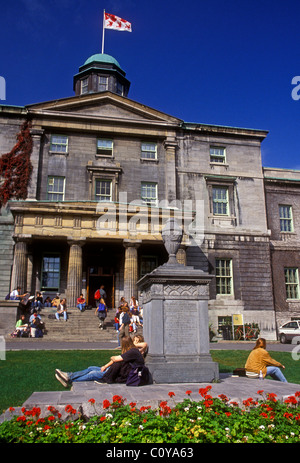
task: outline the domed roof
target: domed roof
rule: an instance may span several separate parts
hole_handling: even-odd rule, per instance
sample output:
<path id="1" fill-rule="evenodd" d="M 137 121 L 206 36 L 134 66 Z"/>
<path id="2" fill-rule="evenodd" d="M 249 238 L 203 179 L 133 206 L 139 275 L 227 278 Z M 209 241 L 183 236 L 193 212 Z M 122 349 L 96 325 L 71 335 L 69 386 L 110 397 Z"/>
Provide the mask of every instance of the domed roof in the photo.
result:
<path id="1" fill-rule="evenodd" d="M 122 69 L 120 65 L 117 60 L 113 57 L 107 54 L 101 53 L 97 54 L 95 54 L 90 57 L 85 61 L 84 65 L 90 64 L 94 62 L 103 63 L 114 64 L 121 69 Z"/>

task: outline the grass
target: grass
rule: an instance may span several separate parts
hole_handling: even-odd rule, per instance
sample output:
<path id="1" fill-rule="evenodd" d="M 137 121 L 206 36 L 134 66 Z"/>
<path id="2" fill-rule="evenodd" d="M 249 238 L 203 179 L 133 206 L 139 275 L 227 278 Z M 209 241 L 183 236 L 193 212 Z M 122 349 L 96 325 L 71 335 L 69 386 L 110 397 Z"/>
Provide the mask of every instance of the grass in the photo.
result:
<path id="1" fill-rule="evenodd" d="M 88 366 L 95 365 L 99 366 L 105 364 L 113 354 L 111 350 L 65 351 L 10 351 L 6 352 L 6 361 L 0 361 L 0 386 L 1 390 L 0 403 L 0 413 L 11 406 L 21 406 L 34 391 L 60 391 L 64 389 L 62 385 L 57 381 L 54 375 L 55 368 L 59 368 L 64 371 L 75 371 L 87 368 Z M 219 368 L 220 372 L 232 372 L 235 368 L 243 367 L 250 352 L 240 350 L 226 351 L 212 350 L 211 353 L 213 360 L 219 363 Z M 290 352 L 270 352 L 271 356 L 286 366 L 284 373 L 288 381 L 294 383 L 300 383 L 300 372 L 299 368 L 295 368 L 295 360 L 293 360 Z"/>

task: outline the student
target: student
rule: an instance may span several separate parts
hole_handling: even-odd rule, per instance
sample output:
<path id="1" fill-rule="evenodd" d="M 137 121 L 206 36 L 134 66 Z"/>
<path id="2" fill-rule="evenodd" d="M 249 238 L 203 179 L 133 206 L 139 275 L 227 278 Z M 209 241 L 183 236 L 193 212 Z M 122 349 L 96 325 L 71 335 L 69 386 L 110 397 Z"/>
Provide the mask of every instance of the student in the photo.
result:
<path id="1" fill-rule="evenodd" d="M 83 296 L 83 294 L 80 294 L 80 297 L 77 298 L 77 309 L 78 307 L 81 312 L 82 312 L 86 306 L 86 302 Z"/>
<path id="2" fill-rule="evenodd" d="M 84 370 L 73 372 L 64 372 L 58 369 L 55 370 L 55 376 L 58 381 L 60 381 L 63 386 L 66 387 L 73 382 L 88 381 L 94 381 L 104 383 L 110 383 L 114 382 L 119 383 L 126 383 L 127 377 L 131 369 L 131 362 L 140 365 L 144 365 L 144 359 L 139 350 L 135 347 L 131 338 L 125 336 L 122 340 L 122 350 L 120 355 L 111 357 L 110 361 L 105 365 L 101 367 L 97 366 L 91 366 Z"/>
<path id="3" fill-rule="evenodd" d="M 145 358 L 148 352 L 148 344 L 144 341 L 144 337 L 141 335 L 135 335 L 133 339 L 133 344 L 134 342 L 135 347 L 137 347 L 143 356 Z"/>
<path id="4" fill-rule="evenodd" d="M 259 374 L 261 370 L 263 377 L 270 375 L 273 379 L 278 380 L 284 382 L 288 382 L 279 368 L 285 369 L 284 365 L 277 361 L 272 358 L 266 349 L 266 341 L 263 337 L 256 340 L 256 344 L 251 353 L 250 353 L 245 365 L 246 372 L 251 372 Z"/>
<path id="5" fill-rule="evenodd" d="M 129 335 L 129 326 L 131 322 L 131 319 L 128 305 L 124 305 L 122 308 L 122 313 L 120 316 L 120 322 L 119 333 L 119 337 L 122 338 L 125 336 L 128 337 Z"/>
<path id="6" fill-rule="evenodd" d="M 56 319 L 59 320 L 61 315 L 63 316 L 65 322 L 66 320 L 67 322 L 67 312 L 66 299 L 64 298 L 62 299 L 61 299 L 60 303 L 57 308 L 57 312 L 55 314 Z"/>
<path id="7" fill-rule="evenodd" d="M 100 322 L 99 325 L 99 327 L 102 331 L 104 328 L 104 321 L 107 315 L 107 308 L 105 302 L 103 298 L 101 298 L 98 306 L 95 311 L 95 315 L 99 315 L 98 316 Z"/>

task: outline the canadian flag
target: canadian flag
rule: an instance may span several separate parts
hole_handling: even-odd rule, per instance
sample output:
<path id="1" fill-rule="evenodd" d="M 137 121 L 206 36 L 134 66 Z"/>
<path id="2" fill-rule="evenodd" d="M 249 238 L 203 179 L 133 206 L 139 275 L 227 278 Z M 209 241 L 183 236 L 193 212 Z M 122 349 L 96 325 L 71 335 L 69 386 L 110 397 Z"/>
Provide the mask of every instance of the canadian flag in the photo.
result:
<path id="1" fill-rule="evenodd" d="M 108 29 L 112 29 L 120 31 L 125 31 L 132 32 L 131 23 L 119 17 L 105 12 L 104 15 L 104 28 Z"/>

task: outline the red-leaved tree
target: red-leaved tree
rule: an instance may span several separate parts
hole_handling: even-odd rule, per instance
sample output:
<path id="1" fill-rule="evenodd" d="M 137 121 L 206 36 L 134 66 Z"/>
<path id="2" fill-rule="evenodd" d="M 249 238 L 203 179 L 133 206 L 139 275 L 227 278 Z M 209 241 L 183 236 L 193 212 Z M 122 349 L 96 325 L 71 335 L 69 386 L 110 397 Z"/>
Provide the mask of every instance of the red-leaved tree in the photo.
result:
<path id="1" fill-rule="evenodd" d="M 29 121 L 25 121 L 22 125 L 20 131 L 17 136 L 17 142 L 10 152 L 2 155 L 0 158 L 0 207 L 5 205 L 10 199 L 26 199 L 27 195 L 28 186 L 31 178 L 32 166 L 30 158 L 32 150 L 32 137 L 30 131 L 31 125 Z"/>

